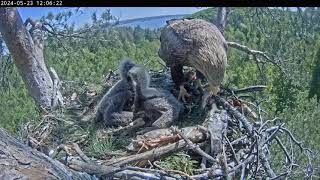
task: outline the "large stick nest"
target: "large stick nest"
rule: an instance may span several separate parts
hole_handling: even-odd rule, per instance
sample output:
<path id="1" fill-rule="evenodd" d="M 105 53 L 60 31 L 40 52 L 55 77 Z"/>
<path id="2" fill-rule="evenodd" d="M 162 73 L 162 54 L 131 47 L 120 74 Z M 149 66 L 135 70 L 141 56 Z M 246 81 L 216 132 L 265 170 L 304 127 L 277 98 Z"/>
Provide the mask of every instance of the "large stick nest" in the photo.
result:
<path id="1" fill-rule="evenodd" d="M 143 134 L 137 135 L 136 132 L 145 127 L 138 123 L 117 129 L 109 129 L 102 131 L 91 129 L 93 133 L 97 133 L 101 139 L 113 137 L 115 141 L 127 139 L 119 150 L 92 157 L 87 149 L 91 133 L 78 134 L 90 125 L 94 113 L 93 109 L 103 94 L 95 93 L 94 88 L 84 83 L 80 85 L 86 88 L 65 89 L 63 93 L 66 97 L 66 109 L 46 113 L 42 122 L 29 126 L 26 138 L 28 144 L 54 158 L 62 158 L 62 162 L 76 170 L 85 172 L 103 178 L 124 179 L 216 179 L 238 177 L 251 179 L 262 178 L 281 179 L 294 176 L 297 172 L 302 172 L 299 177 L 310 177 L 314 175 L 312 163 L 312 152 L 302 145 L 278 118 L 270 119 L 259 103 L 239 98 L 238 94 L 247 93 L 247 96 L 266 87 L 260 86 L 222 92 L 222 96 L 213 98 L 208 110 L 202 111 L 198 105 L 201 98 L 196 96 L 186 104 L 186 110 L 175 126 L 165 129 L 156 130 Z M 152 72 L 152 86 L 165 88 L 176 95 L 177 93 L 167 72 Z M 112 86 L 119 77 L 112 73 L 107 79 L 108 87 Z M 272 161 L 274 154 L 282 158 L 282 165 L 274 166 Z M 179 168 L 193 161 L 192 168 Z M 305 157 L 308 162 L 298 162 L 297 157 Z M 172 166 L 167 162 L 174 163 L 178 161 L 180 165 Z M 279 150 L 270 147 L 277 145 Z M 180 160 L 173 160 L 179 156 Z M 71 87 L 70 84 L 64 87 Z M 81 149 L 85 150 L 84 154 Z"/>

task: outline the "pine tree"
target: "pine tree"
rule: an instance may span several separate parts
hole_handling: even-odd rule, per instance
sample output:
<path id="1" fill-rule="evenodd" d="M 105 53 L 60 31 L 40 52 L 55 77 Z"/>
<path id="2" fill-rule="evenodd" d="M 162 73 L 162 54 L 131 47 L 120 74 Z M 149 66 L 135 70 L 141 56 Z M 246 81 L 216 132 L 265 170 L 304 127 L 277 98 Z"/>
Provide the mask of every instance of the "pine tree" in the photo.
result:
<path id="1" fill-rule="evenodd" d="M 317 51 L 314 57 L 314 65 L 312 74 L 312 78 L 309 93 L 309 98 L 316 96 L 317 98 L 318 103 L 320 99 L 320 45 L 318 45 Z"/>

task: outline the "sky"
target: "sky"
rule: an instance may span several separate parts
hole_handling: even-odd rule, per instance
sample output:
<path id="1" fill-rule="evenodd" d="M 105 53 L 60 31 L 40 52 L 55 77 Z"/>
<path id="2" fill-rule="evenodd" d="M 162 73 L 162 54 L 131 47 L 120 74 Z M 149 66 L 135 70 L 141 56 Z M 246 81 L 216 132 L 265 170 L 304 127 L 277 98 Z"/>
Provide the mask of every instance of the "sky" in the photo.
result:
<path id="1" fill-rule="evenodd" d="M 112 14 L 117 17 L 121 20 L 138 18 L 145 17 L 165 15 L 188 14 L 190 14 L 201 10 L 204 8 L 192 7 L 109 7 L 111 8 L 105 7 L 101 7 L 95 8 L 89 7 L 91 8 L 81 8 L 83 14 L 78 16 L 74 20 L 77 25 L 83 24 L 90 21 L 90 17 L 91 13 L 95 12 L 100 13 L 106 9 L 110 9 Z M 70 10 L 70 8 L 64 7 L 22 7 L 18 9 L 23 20 L 31 16 L 34 19 L 38 19 L 48 14 L 49 11 L 55 14 L 59 12 L 64 11 Z"/>

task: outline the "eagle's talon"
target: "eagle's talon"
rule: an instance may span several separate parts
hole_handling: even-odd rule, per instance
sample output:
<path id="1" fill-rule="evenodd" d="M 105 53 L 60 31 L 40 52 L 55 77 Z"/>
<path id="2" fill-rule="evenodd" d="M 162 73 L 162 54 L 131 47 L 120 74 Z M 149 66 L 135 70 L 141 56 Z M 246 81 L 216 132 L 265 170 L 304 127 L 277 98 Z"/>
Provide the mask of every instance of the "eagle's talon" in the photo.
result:
<path id="1" fill-rule="evenodd" d="M 187 91 L 183 85 L 181 85 L 180 88 L 178 99 L 179 100 L 183 100 L 181 101 L 186 102 L 186 98 L 185 100 L 186 96 L 188 98 L 192 96 L 187 92 Z"/>
<path id="2" fill-rule="evenodd" d="M 220 91 L 220 87 L 218 86 L 209 85 L 209 90 L 211 95 L 216 96 L 217 96 Z"/>
<path id="3" fill-rule="evenodd" d="M 210 98 L 213 96 L 217 96 L 220 90 L 219 86 L 215 86 L 209 85 L 208 90 L 205 90 L 203 94 L 201 104 L 201 108 L 204 109 L 209 103 Z"/>
<path id="4" fill-rule="evenodd" d="M 196 89 L 201 89 L 199 90 L 203 91 L 202 84 L 201 85 L 201 80 L 199 79 L 195 79 L 193 83 Z"/>
<path id="5" fill-rule="evenodd" d="M 205 109 L 209 102 L 209 99 L 212 95 L 210 92 L 206 91 L 205 90 L 202 96 L 201 105 L 202 110 L 203 109 Z"/>

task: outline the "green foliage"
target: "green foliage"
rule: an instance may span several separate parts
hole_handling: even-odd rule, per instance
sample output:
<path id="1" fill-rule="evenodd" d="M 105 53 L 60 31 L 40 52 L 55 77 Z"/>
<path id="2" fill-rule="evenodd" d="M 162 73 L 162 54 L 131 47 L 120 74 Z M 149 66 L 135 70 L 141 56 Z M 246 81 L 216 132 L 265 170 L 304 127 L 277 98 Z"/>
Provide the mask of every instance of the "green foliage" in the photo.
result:
<path id="1" fill-rule="evenodd" d="M 318 142 L 320 142 L 320 135 L 319 137 L 320 129 L 319 119 L 320 115 L 320 107 L 315 98 L 308 100 L 308 92 L 301 92 L 297 98 L 297 103 L 295 108 L 289 107 L 285 108 L 279 117 L 285 117 L 284 121 L 285 121 L 289 129 L 291 129 L 294 134 L 297 134 L 298 138 L 305 140 L 306 145 L 312 149 L 320 150 L 320 146 Z"/>
<path id="2" fill-rule="evenodd" d="M 188 156 L 184 154 L 174 154 L 176 155 L 172 155 L 166 158 L 162 161 L 161 160 L 159 164 L 162 168 L 176 170 L 181 171 L 190 175 L 194 174 L 193 173 L 193 170 L 197 167 L 198 161 L 194 160 L 193 160 Z"/>
<path id="3" fill-rule="evenodd" d="M 27 122 L 33 119 L 37 119 L 38 115 L 38 114 L 35 103 L 34 102 L 30 96 L 27 90 L 22 86 L 23 87 L 17 88 L 12 87 L 11 90 L 4 93 L 1 93 L 0 100 L 0 110 L 1 118 L 0 125 L 5 128 L 10 132 L 15 133 L 22 123 L 23 123 Z"/>
<path id="4" fill-rule="evenodd" d="M 11 66 L 9 61 L 6 67 L 6 70 L 4 66 L 0 66 L 3 71 L 1 72 L 10 71 L 6 74 L 2 74 L 3 78 L 0 77 L 3 80 L 0 92 L 0 115 L 1 113 L 0 122 L 0 126 L 3 127 L 12 133 L 16 133 L 21 124 L 32 120 L 33 119 L 37 119 L 39 116 L 36 105 L 26 88 L 22 80 L 15 67 Z"/>
<path id="5" fill-rule="evenodd" d="M 301 154 L 301 149 L 296 146 L 292 146 L 293 141 L 287 136 L 281 136 L 280 138 L 282 142 L 285 146 L 290 154 L 293 153 L 294 161 L 300 163 L 300 166 L 294 168 L 296 171 L 290 179 L 301 179 L 301 177 L 305 176 L 305 169 L 308 164 L 318 164 L 320 160 L 319 154 L 320 144 L 319 146 L 320 136 L 319 137 L 320 129 L 319 121 L 320 113 L 320 107 L 317 102 L 316 98 L 308 99 L 308 95 L 307 91 L 305 92 L 301 92 L 298 96 L 296 102 L 297 103 L 295 108 L 289 107 L 284 108 L 282 113 L 278 116 L 286 118 L 281 121 L 286 122 L 286 127 L 294 134 L 297 140 L 302 143 L 303 146 L 311 149 L 314 154 Z M 272 166 L 275 167 L 284 167 L 280 165 L 286 163 L 280 160 L 285 158 L 280 147 L 277 143 L 273 143 L 271 150 Z M 279 173 L 283 172 L 285 170 L 278 169 Z M 310 155 L 310 159 L 305 156 L 306 155 Z M 290 148 L 294 148 L 291 150 Z"/>
<path id="6" fill-rule="evenodd" d="M 111 137 L 104 138 L 100 138 L 95 135 L 94 135 L 90 138 L 88 147 L 86 149 L 87 152 L 92 156 L 100 158 L 106 156 L 107 154 L 112 152 L 116 150 L 119 145 L 119 141 L 117 141 Z"/>

